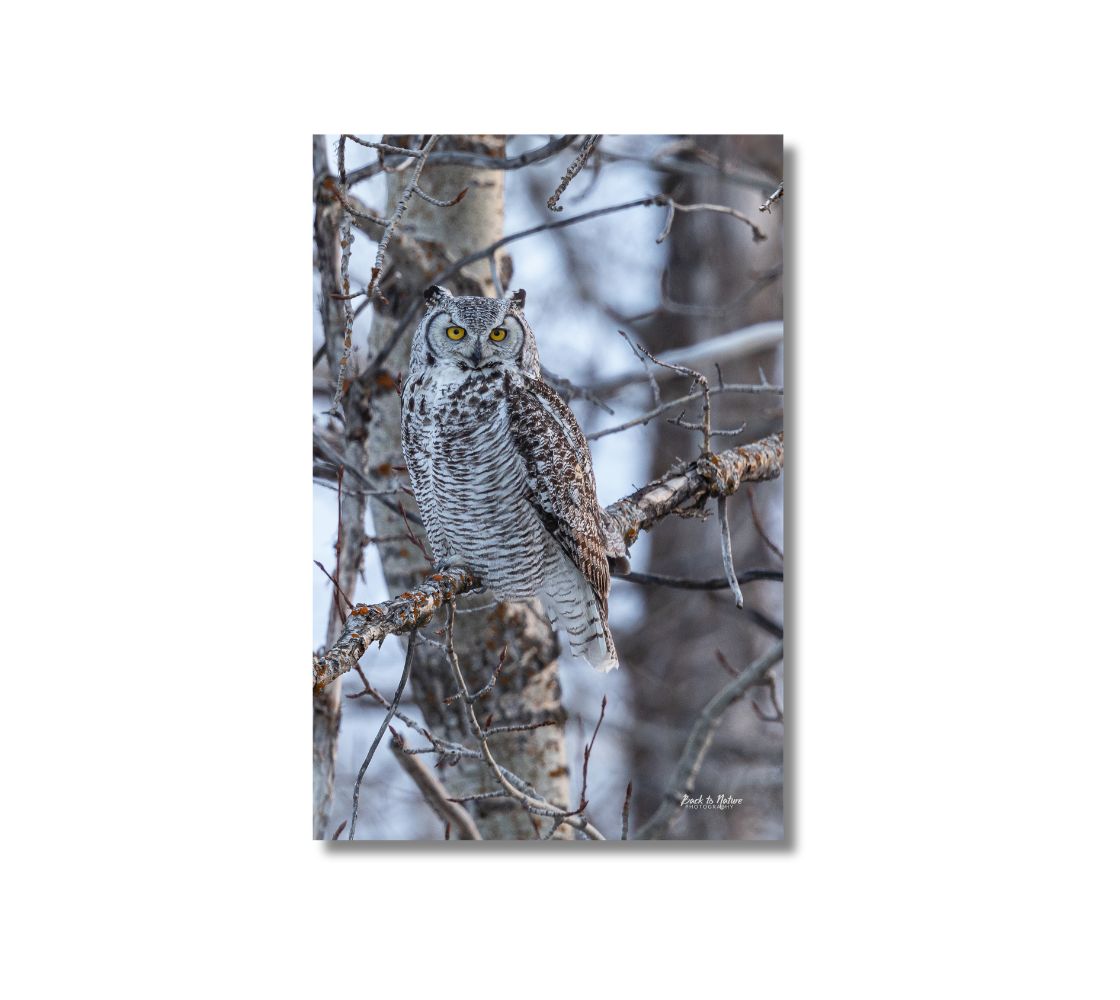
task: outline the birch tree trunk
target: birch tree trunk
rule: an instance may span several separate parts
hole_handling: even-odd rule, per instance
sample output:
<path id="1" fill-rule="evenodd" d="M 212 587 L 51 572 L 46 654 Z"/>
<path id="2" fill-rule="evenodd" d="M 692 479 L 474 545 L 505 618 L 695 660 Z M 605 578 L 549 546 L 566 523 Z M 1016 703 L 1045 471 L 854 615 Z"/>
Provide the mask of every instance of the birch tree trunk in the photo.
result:
<path id="1" fill-rule="evenodd" d="M 570 791 L 558 673 L 558 642 L 540 605 L 496 604 L 490 592 L 459 598 L 454 641 L 468 685 L 475 691 L 487 682 L 505 648 L 505 663 L 497 686 L 476 707 L 481 721 L 491 716 L 493 726 L 555 721 L 557 725 L 492 737 L 492 747 L 497 760 L 531 783 L 545 799 L 562 806 L 569 805 Z M 381 280 L 388 306 L 379 303 L 371 328 L 371 358 L 388 341 L 401 317 L 445 265 L 503 236 L 505 172 L 432 162 L 424 169 L 420 185 L 436 199 L 448 200 L 467 190 L 461 203 L 443 208 L 413 197 L 403 218 L 409 229 L 393 236 Z M 383 369 L 361 379 L 370 389 L 367 473 L 375 483 L 399 477 L 402 465 L 398 377 L 406 373 L 412 337 L 410 328 L 387 358 Z M 471 742 L 472 736 L 462 702 L 444 703 L 456 689 L 445 653 L 433 645 L 421 642 L 416 648 L 411 682 L 413 695 L 431 731 L 460 742 Z M 471 805 L 483 838 L 528 839 L 540 833 L 540 822 L 507 799 L 493 799 Z M 379 552 L 389 593 L 399 593 L 417 585 L 432 569 L 418 547 L 409 543 L 379 542 Z M 498 789 L 490 773 L 481 762 L 462 760 L 455 767 L 441 769 L 440 777 L 454 796 Z M 489 262 L 481 260 L 447 282 L 457 294 L 496 294 Z M 440 140 L 437 150 L 460 150 L 498 157 L 505 156 L 504 136 L 448 136 Z M 377 536 L 401 535 L 403 519 L 379 505 L 372 506 Z M 410 171 L 389 176 L 388 212 L 398 202 Z M 419 146 L 418 137 L 387 137 L 394 144 Z M 444 621 L 442 615 L 426 630 L 429 634 Z M 416 511 L 411 497 L 405 496 L 405 509 Z M 497 263 L 509 272 L 508 257 Z M 413 527 L 428 549 L 422 529 Z M 571 836 L 567 826 L 557 835 Z"/>

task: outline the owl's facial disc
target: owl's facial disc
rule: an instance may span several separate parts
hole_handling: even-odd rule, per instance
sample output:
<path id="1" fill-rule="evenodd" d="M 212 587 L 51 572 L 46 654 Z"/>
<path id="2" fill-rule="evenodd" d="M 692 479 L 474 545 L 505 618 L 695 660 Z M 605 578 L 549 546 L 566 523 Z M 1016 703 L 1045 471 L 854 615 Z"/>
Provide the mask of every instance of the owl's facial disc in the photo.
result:
<path id="1" fill-rule="evenodd" d="M 468 310 L 457 310 L 453 304 L 451 309 L 436 309 L 428 321 L 428 347 L 434 361 L 453 366 L 462 371 L 487 370 L 508 366 L 515 368 L 519 365 L 525 333 L 522 323 L 516 316 L 496 314 L 477 315 Z"/>

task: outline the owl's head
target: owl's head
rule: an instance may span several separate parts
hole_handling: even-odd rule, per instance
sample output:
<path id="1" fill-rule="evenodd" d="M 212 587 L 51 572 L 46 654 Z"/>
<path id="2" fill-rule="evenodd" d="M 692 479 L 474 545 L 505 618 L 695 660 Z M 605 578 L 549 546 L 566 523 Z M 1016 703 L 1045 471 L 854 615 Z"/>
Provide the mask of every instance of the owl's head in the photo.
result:
<path id="1" fill-rule="evenodd" d="M 540 369 L 535 339 L 524 315 L 525 291 L 519 290 L 504 298 L 491 298 L 475 296 L 457 296 L 441 286 L 430 286 L 425 293 L 427 309 L 415 333 L 410 363 L 412 371 L 440 366 L 467 373 L 476 370 L 511 370 L 539 379 Z"/>

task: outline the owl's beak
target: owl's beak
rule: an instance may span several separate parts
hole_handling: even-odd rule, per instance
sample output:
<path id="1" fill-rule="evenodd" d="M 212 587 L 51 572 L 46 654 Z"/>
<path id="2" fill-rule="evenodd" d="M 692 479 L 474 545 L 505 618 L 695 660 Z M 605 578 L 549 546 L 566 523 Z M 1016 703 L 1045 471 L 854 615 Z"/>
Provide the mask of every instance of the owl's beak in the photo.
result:
<path id="1" fill-rule="evenodd" d="M 482 346 L 481 341 L 477 341 L 469 357 L 473 366 L 477 368 L 481 362 L 482 356 Z"/>

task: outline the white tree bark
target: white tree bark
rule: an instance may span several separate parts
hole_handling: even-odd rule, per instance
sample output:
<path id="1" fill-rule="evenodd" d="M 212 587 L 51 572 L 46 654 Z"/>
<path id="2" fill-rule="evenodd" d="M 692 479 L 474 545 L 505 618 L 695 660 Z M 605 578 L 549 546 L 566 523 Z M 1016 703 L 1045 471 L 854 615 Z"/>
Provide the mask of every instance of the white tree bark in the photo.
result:
<path id="1" fill-rule="evenodd" d="M 473 690 L 483 686 L 504 647 L 507 653 L 500 684 L 478 708 L 481 716 L 491 715 L 494 726 L 557 720 L 559 725 L 494 737 L 493 750 L 500 763 L 530 782 L 550 802 L 569 803 L 570 788 L 557 669 L 558 643 L 540 607 L 501 604 L 484 610 L 474 610 L 493 604 L 492 594 L 460 597 L 455 646 L 467 681 Z M 409 235 L 393 237 L 381 282 L 390 306 L 379 305 L 371 330 L 371 358 L 387 343 L 401 316 L 445 265 L 503 236 L 505 172 L 436 162 L 424 168 L 420 186 L 437 200 L 450 200 L 466 189 L 462 202 L 443 208 L 413 197 L 404 217 Z M 400 405 L 395 386 L 398 374 L 406 372 L 412 337 L 409 329 L 386 360 L 381 378 L 373 377 L 368 468 L 374 482 L 394 478 L 403 463 L 400 441 Z M 470 740 L 471 733 L 460 703 L 444 704 L 456 688 L 444 653 L 426 644 L 416 650 L 411 690 L 430 729 L 455 741 Z M 540 821 L 505 800 L 485 800 L 474 805 L 478 828 L 484 838 L 531 839 L 539 833 Z M 397 593 L 416 587 L 432 570 L 415 544 L 383 543 L 378 547 L 389 591 Z M 480 762 L 464 760 L 439 775 L 453 795 L 466 795 L 497 788 L 490 771 Z M 501 157 L 506 152 L 503 136 L 448 136 L 438 142 L 437 151 L 457 150 Z M 483 260 L 471 265 L 449 282 L 458 293 L 495 295 L 490 262 Z M 401 518 L 376 505 L 373 510 L 378 536 L 400 534 Z M 389 213 L 408 179 L 407 170 L 389 178 Z M 416 511 L 410 497 L 404 497 L 406 509 Z"/>

